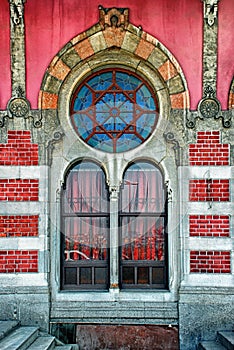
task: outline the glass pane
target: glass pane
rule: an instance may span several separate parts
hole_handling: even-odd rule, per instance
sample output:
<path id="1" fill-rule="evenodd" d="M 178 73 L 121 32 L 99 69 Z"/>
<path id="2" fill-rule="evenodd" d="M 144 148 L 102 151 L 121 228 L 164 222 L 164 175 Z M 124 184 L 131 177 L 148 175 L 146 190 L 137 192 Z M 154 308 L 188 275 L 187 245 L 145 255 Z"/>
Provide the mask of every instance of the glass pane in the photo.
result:
<path id="1" fill-rule="evenodd" d="M 122 282 L 125 284 L 134 284 L 134 267 L 122 267 Z"/>
<path id="2" fill-rule="evenodd" d="M 64 271 L 65 275 L 65 279 L 64 283 L 67 284 L 77 284 L 77 269 L 75 268 L 65 268 Z"/>
<path id="3" fill-rule="evenodd" d="M 108 237 L 109 233 L 109 222 L 108 218 L 104 217 L 71 217 L 69 218 L 65 218 L 65 259 L 66 261 L 83 260 L 107 260 Z"/>
<path id="4" fill-rule="evenodd" d="M 122 260 L 152 260 L 163 261 L 165 253 L 164 250 L 164 218 L 156 217 L 144 217 L 142 216 L 130 217 L 121 217 L 121 223 L 120 221 L 122 236 L 121 240 Z"/>
<path id="5" fill-rule="evenodd" d="M 80 284 L 92 284 L 92 269 L 90 268 L 82 267 L 78 270 L 80 270 Z"/>
<path id="6" fill-rule="evenodd" d="M 158 117 L 157 103 L 154 94 L 151 90 L 150 86 L 134 73 L 116 69 L 113 69 L 99 72 L 86 79 L 83 85 L 77 88 L 72 101 L 71 112 L 71 117 L 74 128 L 80 137 L 90 146 L 105 152 L 122 152 L 133 149 L 144 142 L 152 133 L 156 125 Z"/>
<path id="7" fill-rule="evenodd" d="M 95 268 L 95 284 L 106 284 L 107 282 L 107 278 L 106 273 L 107 275 L 107 269 L 105 268 Z"/>
<path id="8" fill-rule="evenodd" d="M 163 178 L 160 170 L 151 164 L 142 162 L 142 163 L 133 164 L 133 165 L 129 167 L 124 176 L 124 180 L 123 185 L 121 196 L 121 209 L 123 213 L 132 213 L 136 212 L 145 213 L 159 213 L 164 212 L 165 208 L 165 200 L 163 184 Z"/>
<path id="9" fill-rule="evenodd" d="M 91 213 L 108 212 L 109 204 L 108 192 L 106 187 L 105 176 L 103 171 L 97 164 L 89 162 L 82 162 L 75 166 L 70 172 L 67 178 L 66 185 L 66 189 L 63 196 L 64 204 L 64 211 L 67 213 Z"/>
<path id="10" fill-rule="evenodd" d="M 155 284 L 163 284 L 165 283 L 164 278 L 164 268 L 153 268 L 152 271 L 152 283 Z"/>
<path id="11" fill-rule="evenodd" d="M 147 267 L 138 267 L 137 272 L 137 283 L 140 284 L 148 284 L 149 282 L 149 268 Z"/>

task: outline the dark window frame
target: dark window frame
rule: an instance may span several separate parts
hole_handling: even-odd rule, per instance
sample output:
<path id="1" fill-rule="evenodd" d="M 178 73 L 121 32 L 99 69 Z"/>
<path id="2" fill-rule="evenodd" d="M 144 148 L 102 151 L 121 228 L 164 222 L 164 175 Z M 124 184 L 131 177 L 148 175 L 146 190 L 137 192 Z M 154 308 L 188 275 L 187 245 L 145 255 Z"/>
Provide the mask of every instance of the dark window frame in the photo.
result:
<path id="1" fill-rule="evenodd" d="M 105 212 L 95 212 L 97 213 L 85 212 L 86 213 L 76 212 L 69 213 L 65 212 L 64 197 L 66 195 L 67 185 L 68 179 L 71 172 L 74 168 L 82 162 L 82 161 L 77 162 L 71 166 L 65 175 L 63 186 L 62 184 L 60 205 L 61 211 L 60 219 L 61 225 L 61 281 L 60 286 L 61 290 L 87 291 L 98 290 L 103 290 L 105 291 L 109 289 L 110 273 L 110 252 L 109 248 L 110 232 L 110 221 L 109 198 L 109 194 L 105 179 L 105 173 L 102 167 L 96 162 L 92 160 L 86 160 L 85 163 L 89 163 L 97 165 L 103 173 L 104 182 L 103 187 L 104 185 L 106 191 L 108 202 L 108 210 Z M 66 261 L 65 256 L 65 242 L 66 238 L 65 231 L 65 218 L 106 218 L 107 222 L 108 231 L 107 235 L 108 239 L 107 241 L 106 256 L 106 260 L 80 260 Z M 91 283 L 81 283 L 80 277 L 83 269 L 91 269 Z M 104 278 L 106 283 L 95 283 L 95 279 L 97 275 L 95 269 L 105 269 Z M 69 269 L 76 269 L 75 274 L 73 271 L 73 279 L 75 277 L 74 283 L 66 283 L 67 276 L 66 274 Z"/>
<path id="2" fill-rule="evenodd" d="M 120 288 L 123 290 L 131 290 L 164 289 L 168 290 L 168 235 L 167 231 L 168 217 L 168 197 L 167 188 L 164 182 L 161 190 L 164 192 L 164 198 L 165 204 L 163 212 L 149 212 L 145 213 L 137 212 L 125 213 L 121 211 L 121 205 L 123 190 L 125 175 L 129 168 L 134 164 L 147 163 L 152 165 L 159 170 L 163 179 L 163 175 L 160 169 L 153 162 L 146 160 L 141 160 L 134 162 L 130 163 L 123 175 L 123 183 L 120 189 L 119 204 L 119 213 L 118 217 L 119 227 L 119 243 L 122 239 L 121 228 L 121 219 L 129 217 L 130 218 L 138 217 L 147 218 L 153 218 L 157 219 L 162 218 L 164 219 L 164 261 L 144 260 L 126 260 L 122 259 L 122 248 L 120 244 L 119 249 L 119 278 Z M 148 268 L 148 283 L 137 283 L 139 269 Z M 129 268 L 133 269 L 133 283 L 124 283 L 123 280 L 124 268 Z M 163 283 L 153 283 L 153 269 L 159 269 L 163 269 Z"/>

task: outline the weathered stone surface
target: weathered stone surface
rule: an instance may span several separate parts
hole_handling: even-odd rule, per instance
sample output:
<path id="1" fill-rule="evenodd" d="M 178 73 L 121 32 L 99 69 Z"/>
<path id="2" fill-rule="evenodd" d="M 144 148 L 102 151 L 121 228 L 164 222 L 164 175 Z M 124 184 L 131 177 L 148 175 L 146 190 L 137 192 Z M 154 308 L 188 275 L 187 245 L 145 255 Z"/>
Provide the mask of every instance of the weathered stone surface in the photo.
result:
<path id="1" fill-rule="evenodd" d="M 176 327 L 156 326 L 152 325 L 142 326 L 104 325 L 77 325 L 77 342 L 79 345 L 81 350 L 99 350 L 110 349 L 133 350 L 149 350 L 153 349 L 162 350 L 178 350 L 178 330 Z"/>
<path id="2" fill-rule="evenodd" d="M 156 46 L 150 55 L 148 59 L 149 62 L 152 63 L 155 68 L 156 68 L 160 67 L 163 63 L 167 61 L 167 56 L 158 48 Z"/>
<path id="3" fill-rule="evenodd" d="M 170 79 L 167 83 L 167 84 L 169 88 L 170 94 L 177 94 L 182 92 L 185 91 L 184 85 L 182 80 L 180 76 L 181 75 L 178 75 Z"/>

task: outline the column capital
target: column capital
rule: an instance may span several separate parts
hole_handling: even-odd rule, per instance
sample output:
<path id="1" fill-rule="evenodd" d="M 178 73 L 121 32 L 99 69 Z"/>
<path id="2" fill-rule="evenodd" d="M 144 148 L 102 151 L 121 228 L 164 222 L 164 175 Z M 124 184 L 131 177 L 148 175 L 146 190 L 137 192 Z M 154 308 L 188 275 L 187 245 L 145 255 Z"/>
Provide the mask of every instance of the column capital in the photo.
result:
<path id="1" fill-rule="evenodd" d="M 217 19 L 218 9 L 218 4 L 219 0 L 200 0 L 203 2 L 204 6 L 204 19 L 206 19 L 209 26 L 211 26 L 214 24 L 216 17 Z"/>

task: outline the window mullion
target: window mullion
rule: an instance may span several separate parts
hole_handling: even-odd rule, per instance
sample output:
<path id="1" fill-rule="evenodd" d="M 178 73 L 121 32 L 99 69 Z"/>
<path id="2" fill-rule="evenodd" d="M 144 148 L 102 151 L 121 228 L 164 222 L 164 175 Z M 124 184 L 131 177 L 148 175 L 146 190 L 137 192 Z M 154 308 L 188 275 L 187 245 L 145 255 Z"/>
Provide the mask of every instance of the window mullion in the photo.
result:
<path id="1" fill-rule="evenodd" d="M 119 245 L 118 230 L 118 213 L 119 203 L 118 198 L 119 194 L 119 190 L 117 187 L 113 186 L 114 187 L 110 187 L 110 289 L 118 289 L 119 287 L 119 255 L 118 249 Z"/>

